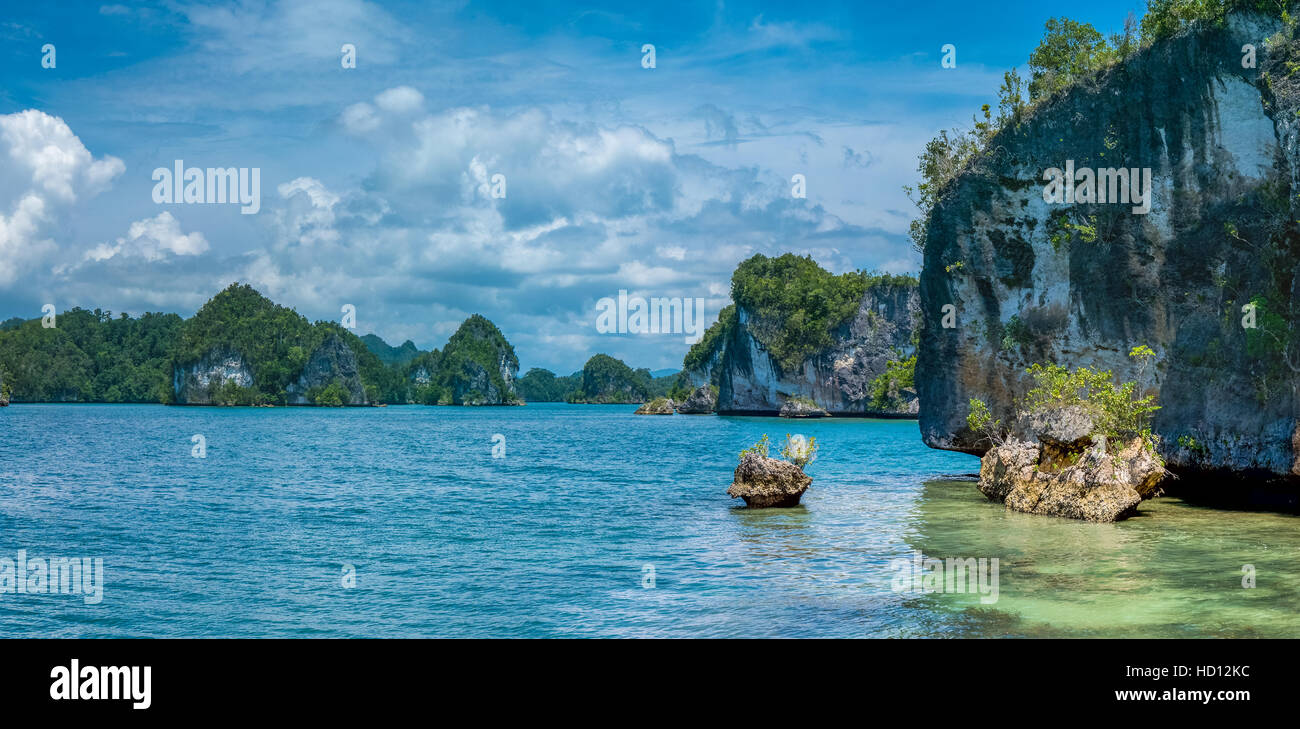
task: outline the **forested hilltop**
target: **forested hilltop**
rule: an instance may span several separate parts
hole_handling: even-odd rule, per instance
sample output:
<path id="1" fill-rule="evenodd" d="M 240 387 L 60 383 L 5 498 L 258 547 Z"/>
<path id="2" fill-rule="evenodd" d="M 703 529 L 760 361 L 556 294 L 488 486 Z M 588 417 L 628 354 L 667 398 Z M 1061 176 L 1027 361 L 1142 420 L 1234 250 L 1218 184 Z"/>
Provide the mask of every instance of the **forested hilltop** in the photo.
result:
<path id="1" fill-rule="evenodd" d="M 520 403 L 513 386 L 518 363 L 512 347 L 491 321 L 476 315 L 467 320 L 440 351 L 420 352 L 411 341 L 393 348 L 372 334 L 363 339 L 333 321 L 310 322 L 292 309 L 275 304 L 248 285 L 233 284 L 212 298 L 189 320 L 174 314 L 147 313 L 138 318 L 103 310 L 74 309 L 58 314 L 52 327 L 43 327 L 41 319 L 11 319 L 0 325 L 0 380 L 14 402 L 77 402 L 245 405 L 356 405 L 417 402 L 427 404 L 484 405 Z"/>
<path id="2" fill-rule="evenodd" d="M 790 405 L 811 403 L 831 413 L 877 416 L 910 416 L 918 411 L 913 382 L 917 328 L 920 317 L 917 279 L 911 276 L 855 271 L 835 275 L 820 267 L 811 257 L 788 254 L 772 258 L 759 254 L 739 264 L 730 282 L 733 304 L 723 308 L 718 319 L 684 357 L 682 385 L 718 387 L 717 412 L 744 414 L 773 414 Z M 673 399 L 683 396 L 679 388 Z"/>

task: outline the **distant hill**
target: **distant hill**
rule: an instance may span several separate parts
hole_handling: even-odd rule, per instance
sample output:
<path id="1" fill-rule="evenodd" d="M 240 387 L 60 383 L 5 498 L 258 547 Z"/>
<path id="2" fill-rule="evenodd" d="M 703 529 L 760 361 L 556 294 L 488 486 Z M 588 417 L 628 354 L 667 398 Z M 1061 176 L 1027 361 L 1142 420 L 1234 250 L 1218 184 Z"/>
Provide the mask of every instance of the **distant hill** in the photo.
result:
<path id="1" fill-rule="evenodd" d="M 605 354 L 597 354 L 588 360 L 583 369 L 578 389 L 568 394 L 565 400 L 575 403 L 600 404 L 633 403 L 645 403 L 651 396 L 652 378 L 648 369 L 643 368 L 634 370 L 620 360 Z"/>
<path id="2" fill-rule="evenodd" d="M 386 365 L 391 366 L 405 365 L 419 355 L 420 351 L 411 340 L 407 340 L 399 347 L 394 347 L 388 344 L 380 337 L 372 333 L 360 337 L 361 341 Z"/>
<path id="3" fill-rule="evenodd" d="M 581 371 L 565 376 L 558 376 L 549 370 L 538 368 L 532 368 L 516 382 L 516 388 L 521 397 L 527 402 L 564 402 L 567 395 L 577 389 L 581 383 L 582 375 Z"/>
<path id="4" fill-rule="evenodd" d="M 410 403 L 469 405 L 519 403 L 513 384 L 518 363 L 512 347 L 493 323 L 477 314 L 466 320 L 442 350 L 422 353 L 409 341 L 393 348 L 372 334 L 362 339 L 333 321 L 310 322 L 291 308 L 277 305 L 249 286 L 234 283 L 213 297 L 188 320 L 174 314 L 147 313 L 139 318 L 76 308 L 58 314 L 56 327 L 44 328 L 40 319 L 11 319 L 0 325 L 0 379 L 15 402 L 154 402 L 203 405 L 352 405 Z"/>

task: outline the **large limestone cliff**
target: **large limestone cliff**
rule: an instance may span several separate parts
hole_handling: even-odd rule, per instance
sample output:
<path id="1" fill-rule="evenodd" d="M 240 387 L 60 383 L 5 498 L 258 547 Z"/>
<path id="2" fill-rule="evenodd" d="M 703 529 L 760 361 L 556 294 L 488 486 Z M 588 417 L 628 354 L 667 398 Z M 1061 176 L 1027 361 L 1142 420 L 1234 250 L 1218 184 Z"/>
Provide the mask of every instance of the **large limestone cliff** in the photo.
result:
<path id="1" fill-rule="evenodd" d="M 1037 107 L 1020 124 L 1000 131 L 980 158 L 945 190 L 930 219 L 919 291 L 924 315 L 917 367 L 921 431 L 928 446 L 980 454 L 988 447 L 964 424 L 970 398 L 982 398 L 1007 422 L 1013 421 L 1012 402 L 1030 386 L 1025 367 L 1038 361 L 1107 369 L 1159 396 L 1154 426 L 1170 469 L 1187 474 L 1223 471 L 1268 477 L 1300 475 L 1295 367 L 1300 361 L 1292 332 L 1300 247 L 1296 226 L 1300 156 L 1298 107 L 1300 75 L 1292 71 L 1294 38 L 1265 43 L 1282 25 L 1257 16 L 1235 16 L 1223 28 L 1201 28 L 1142 50 L 1127 61 Z M 1044 171 L 1064 167 L 1069 159 L 1076 168 L 1151 168 L 1150 213 L 1143 215 L 1122 204 L 1050 204 L 1044 201 Z M 1155 350 L 1158 364 L 1142 373 L 1128 352 L 1140 344 Z M 1259 68 L 1242 68 L 1246 43 L 1257 47 Z"/>
<path id="2" fill-rule="evenodd" d="M 873 400 L 872 384 L 887 371 L 889 363 L 908 357 L 914 350 L 914 332 L 920 309 L 916 285 L 877 285 L 868 289 L 852 318 L 833 332 L 831 346 L 806 356 L 798 367 L 787 372 L 762 344 L 765 329 L 770 326 L 741 305 L 737 307 L 735 325 L 727 328 L 713 351 L 702 359 L 703 365 L 685 371 L 694 386 L 716 382 L 719 389 L 717 411 L 723 413 L 775 414 L 792 398 L 807 398 L 832 414 L 895 417 L 916 416 L 917 398 L 910 388 L 894 389 L 883 406 Z"/>

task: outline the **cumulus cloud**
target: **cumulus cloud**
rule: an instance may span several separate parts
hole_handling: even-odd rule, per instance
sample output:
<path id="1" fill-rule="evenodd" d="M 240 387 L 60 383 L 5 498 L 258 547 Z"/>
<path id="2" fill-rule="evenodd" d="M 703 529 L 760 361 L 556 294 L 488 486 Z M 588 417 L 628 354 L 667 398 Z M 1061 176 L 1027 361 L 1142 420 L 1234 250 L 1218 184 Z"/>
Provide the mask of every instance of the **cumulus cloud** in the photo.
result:
<path id="1" fill-rule="evenodd" d="M 126 168 L 121 160 L 109 155 L 96 159 L 62 119 L 37 110 L 26 111 L 0 116 L 0 158 L 6 161 L 0 169 L 0 260 L 8 263 L 0 266 L 0 286 L 11 284 L 19 275 L 54 252 L 58 247 L 47 237 L 56 212 L 73 204 L 81 197 L 92 196 L 104 190 Z"/>
<path id="2" fill-rule="evenodd" d="M 594 301 L 623 289 L 651 296 L 703 297 L 710 319 L 727 302 L 729 276 L 737 261 L 755 252 L 814 252 L 837 264 L 846 258 L 836 247 L 863 232 L 809 201 L 792 199 L 785 179 L 753 168 L 728 168 L 676 150 L 674 143 L 638 126 L 579 124 L 560 120 L 540 108 L 498 113 L 488 108 L 455 108 L 427 113 L 423 94 L 398 87 L 346 108 L 341 130 L 372 148 L 375 165 L 358 186 L 302 177 L 279 186 L 270 246 L 244 261 L 237 275 L 268 295 L 322 315 L 336 312 L 341 302 L 354 303 L 388 340 L 412 339 L 424 347 L 441 346 L 446 335 L 469 313 L 489 313 L 530 362 L 580 361 L 600 350 L 659 367 L 680 355 L 656 348 L 656 362 L 642 362 L 643 339 L 614 340 L 594 332 Z M 494 174 L 506 176 L 506 197 L 491 197 Z"/>
<path id="3" fill-rule="evenodd" d="M 168 212 L 164 211 L 154 218 L 137 221 L 131 224 L 125 237 L 118 237 L 114 245 L 102 244 L 87 252 L 84 258 L 89 261 L 102 261 L 119 256 L 141 258 L 150 262 L 162 260 L 169 254 L 179 256 L 194 256 L 207 252 L 209 245 L 203 234 L 197 231 L 189 234 L 182 233 L 179 222 Z"/>

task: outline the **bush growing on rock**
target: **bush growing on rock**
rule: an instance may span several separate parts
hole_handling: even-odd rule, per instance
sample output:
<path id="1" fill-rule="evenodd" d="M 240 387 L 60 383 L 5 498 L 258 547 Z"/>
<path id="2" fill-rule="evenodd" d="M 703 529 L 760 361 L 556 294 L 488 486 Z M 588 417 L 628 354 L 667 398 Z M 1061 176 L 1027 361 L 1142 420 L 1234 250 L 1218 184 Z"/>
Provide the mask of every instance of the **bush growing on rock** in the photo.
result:
<path id="1" fill-rule="evenodd" d="M 815 437 L 807 438 L 801 435 L 794 435 L 786 434 L 781 450 L 781 457 L 802 469 L 815 461 L 817 454 L 817 442 Z"/>

